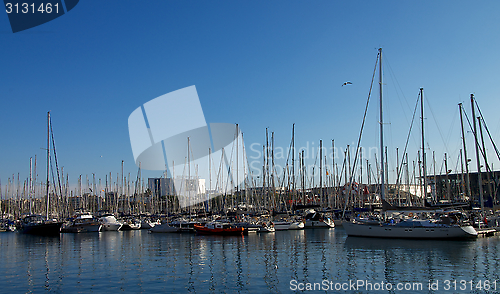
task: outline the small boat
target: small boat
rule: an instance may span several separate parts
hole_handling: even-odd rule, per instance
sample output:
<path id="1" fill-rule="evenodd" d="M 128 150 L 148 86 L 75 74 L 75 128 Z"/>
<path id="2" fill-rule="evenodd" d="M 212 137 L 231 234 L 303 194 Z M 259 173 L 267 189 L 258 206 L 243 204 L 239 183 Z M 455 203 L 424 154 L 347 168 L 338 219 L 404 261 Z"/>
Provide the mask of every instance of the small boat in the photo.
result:
<path id="1" fill-rule="evenodd" d="M 335 227 L 335 223 L 330 218 L 326 217 L 321 213 L 314 210 L 309 210 L 305 217 L 305 228 L 331 228 Z"/>
<path id="2" fill-rule="evenodd" d="M 259 225 L 249 222 L 241 222 L 236 224 L 236 227 L 240 227 L 244 229 L 244 233 L 246 234 L 251 233 L 255 233 L 259 231 L 260 227 Z"/>
<path id="3" fill-rule="evenodd" d="M 273 222 L 274 229 L 277 231 L 286 230 L 297 230 L 304 229 L 304 222 L 300 221 L 290 221 L 280 220 L 282 221 L 277 221 Z"/>
<path id="4" fill-rule="evenodd" d="M 149 219 L 141 219 L 140 224 L 141 222 L 141 229 L 150 229 L 156 226 L 156 225 L 160 225 L 162 223 L 159 220 L 153 221 Z"/>
<path id="5" fill-rule="evenodd" d="M 101 230 L 102 224 L 95 218 L 89 213 L 80 214 L 69 223 L 61 228 L 61 232 L 66 233 L 77 233 L 98 232 Z"/>
<path id="6" fill-rule="evenodd" d="M 62 222 L 58 222 L 54 220 L 46 220 L 43 216 L 39 215 L 29 215 L 24 217 L 21 223 L 20 228 L 20 232 L 27 234 L 39 235 L 52 236 L 59 235 L 62 224 Z"/>
<path id="7" fill-rule="evenodd" d="M 244 228 L 234 226 L 228 223 L 216 222 L 211 222 L 209 223 L 204 224 L 206 225 L 201 225 L 195 224 L 194 227 L 197 233 L 201 234 L 224 235 L 241 235 L 245 232 Z"/>
<path id="8" fill-rule="evenodd" d="M 128 220 L 124 220 L 123 223 L 122 227 L 119 229 L 122 231 L 138 230 L 141 229 L 141 223 L 139 220 L 133 219 L 126 219 Z"/>
<path id="9" fill-rule="evenodd" d="M 195 231 L 194 225 L 198 224 L 199 225 L 200 223 L 196 221 L 191 221 L 184 219 L 178 219 L 171 222 L 170 225 L 171 226 L 179 228 L 179 232 L 194 233 Z"/>
<path id="10" fill-rule="evenodd" d="M 260 222 L 256 224 L 259 226 L 257 233 L 270 233 L 275 232 L 275 229 L 271 222 L 269 223 Z"/>
<path id="11" fill-rule="evenodd" d="M 172 226 L 167 223 L 165 223 L 163 224 L 156 225 L 150 229 L 149 228 L 149 232 L 154 233 L 172 233 L 179 232 L 181 228 Z"/>
<path id="12" fill-rule="evenodd" d="M 121 228 L 123 224 L 116 219 L 114 215 L 110 214 L 105 214 L 99 218 L 99 220 L 102 225 L 101 231 L 117 231 Z"/>

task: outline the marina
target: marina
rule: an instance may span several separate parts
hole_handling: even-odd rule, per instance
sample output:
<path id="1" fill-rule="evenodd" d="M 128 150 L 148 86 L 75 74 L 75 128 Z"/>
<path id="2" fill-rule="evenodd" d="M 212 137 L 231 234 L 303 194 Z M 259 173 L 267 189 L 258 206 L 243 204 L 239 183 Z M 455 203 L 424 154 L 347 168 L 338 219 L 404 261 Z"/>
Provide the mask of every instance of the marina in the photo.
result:
<path id="1" fill-rule="evenodd" d="M 130 293 L 170 292 L 211 293 L 231 292 L 252 293 L 289 293 L 296 283 L 322 283 L 326 281 L 336 283 L 347 283 L 359 280 L 374 283 L 392 283 L 395 288 L 398 283 L 422 283 L 423 290 L 414 292 L 429 293 L 429 282 L 439 282 L 439 289 L 444 292 L 445 280 L 461 282 L 473 280 L 474 286 L 459 293 L 475 293 L 483 292 L 475 288 L 479 281 L 492 283 L 490 292 L 494 292 L 493 283 L 499 280 L 500 239 L 496 237 L 457 241 L 368 239 L 346 236 L 343 228 L 330 229 L 281 231 L 269 234 L 252 234 L 241 236 L 227 236 L 184 234 L 149 234 L 146 230 L 72 234 L 62 234 L 58 237 L 44 237 L 13 233 L 0 233 L 1 282 L 5 292 L 16 293 L 124 291 Z M 351 290 L 330 292 L 371 293 L 362 286 L 357 291 Z"/>
<path id="2" fill-rule="evenodd" d="M 373 293 L 500 293 L 500 119 L 498 115 L 500 24 L 500 2 L 434 1 L 229 1 L 96 1 L 62 0 L 31 4 L 5 1 L 6 13 L 0 13 L 2 66 L 0 82 L 3 106 L 0 110 L 0 282 L 4 293 Z"/>

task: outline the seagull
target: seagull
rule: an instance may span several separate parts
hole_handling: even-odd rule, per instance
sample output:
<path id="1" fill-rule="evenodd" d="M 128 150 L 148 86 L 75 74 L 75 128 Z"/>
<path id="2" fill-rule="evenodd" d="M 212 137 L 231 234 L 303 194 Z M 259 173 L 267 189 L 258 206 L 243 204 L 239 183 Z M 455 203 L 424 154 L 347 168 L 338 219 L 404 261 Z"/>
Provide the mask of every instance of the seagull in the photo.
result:
<path id="1" fill-rule="evenodd" d="M 343 86 L 347 85 L 351 85 L 352 83 L 349 81 L 345 82 L 341 85 Z"/>

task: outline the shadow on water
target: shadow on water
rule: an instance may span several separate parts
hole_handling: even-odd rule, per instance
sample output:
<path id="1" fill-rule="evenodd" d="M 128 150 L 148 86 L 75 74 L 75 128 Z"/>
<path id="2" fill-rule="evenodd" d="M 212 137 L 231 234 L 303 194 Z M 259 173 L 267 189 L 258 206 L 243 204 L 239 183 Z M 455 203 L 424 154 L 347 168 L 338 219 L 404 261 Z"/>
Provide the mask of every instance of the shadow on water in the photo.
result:
<path id="1" fill-rule="evenodd" d="M 449 241 L 385 239 L 347 237 L 343 228 L 283 231 L 265 234 L 252 234 L 244 236 L 208 236 L 192 234 L 151 234 L 146 231 L 112 232 L 69 234 L 52 237 L 33 236 L 16 233 L 0 235 L 0 269 L 3 273 L 0 278 L 4 293 L 56 292 L 61 293 L 77 292 L 81 293 L 119 291 L 138 293 L 151 292 L 186 293 L 288 292 L 291 280 L 306 282 L 364 280 L 368 281 L 403 282 L 418 282 L 431 280 L 480 278 L 493 280 L 498 278 L 500 266 L 500 237 L 495 237 L 466 241 Z"/>

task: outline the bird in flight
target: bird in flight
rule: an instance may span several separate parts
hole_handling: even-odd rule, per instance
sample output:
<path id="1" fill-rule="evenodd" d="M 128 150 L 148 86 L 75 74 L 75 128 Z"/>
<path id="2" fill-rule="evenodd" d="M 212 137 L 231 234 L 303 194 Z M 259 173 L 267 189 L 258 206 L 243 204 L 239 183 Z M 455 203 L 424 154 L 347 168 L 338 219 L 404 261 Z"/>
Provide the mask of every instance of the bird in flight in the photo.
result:
<path id="1" fill-rule="evenodd" d="M 345 82 L 341 85 L 343 86 L 347 85 L 351 85 L 352 83 L 349 81 Z"/>

